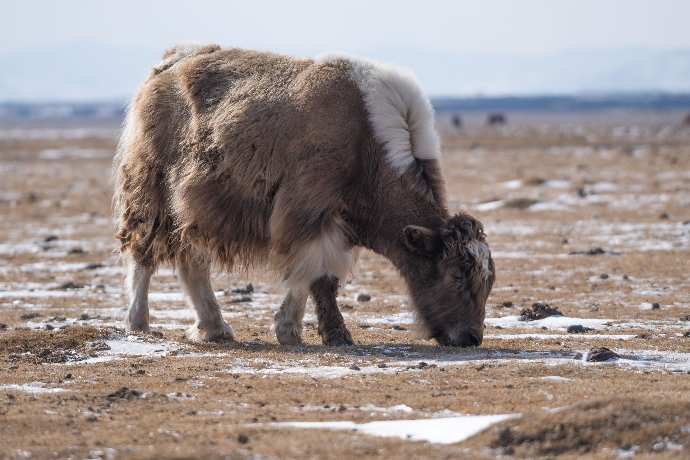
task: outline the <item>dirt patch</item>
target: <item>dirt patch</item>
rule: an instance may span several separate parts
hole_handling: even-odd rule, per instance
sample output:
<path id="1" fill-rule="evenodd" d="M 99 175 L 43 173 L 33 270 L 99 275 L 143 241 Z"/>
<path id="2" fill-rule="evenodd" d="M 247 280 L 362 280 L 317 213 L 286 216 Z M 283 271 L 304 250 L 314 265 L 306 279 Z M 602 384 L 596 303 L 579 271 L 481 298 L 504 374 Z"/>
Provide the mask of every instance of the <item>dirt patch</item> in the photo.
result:
<path id="1" fill-rule="evenodd" d="M 10 331 L 0 336 L 0 356 L 12 362 L 51 363 L 58 363 L 83 359 L 82 353 L 86 352 L 88 348 L 88 343 L 107 336 L 107 331 L 88 326 L 72 326 L 57 330 L 34 330 L 22 329 Z"/>
<path id="2" fill-rule="evenodd" d="M 634 449 L 645 452 L 656 452 L 690 445 L 690 403 L 683 400 L 662 402 L 649 400 L 629 399 L 611 399 L 584 403 L 550 414 L 529 414 L 516 421 L 505 423 L 501 426 L 489 430 L 483 437 L 488 438 L 488 444 L 504 454 L 526 457 L 567 454 L 585 454 L 599 450 L 604 447 L 627 450 Z"/>

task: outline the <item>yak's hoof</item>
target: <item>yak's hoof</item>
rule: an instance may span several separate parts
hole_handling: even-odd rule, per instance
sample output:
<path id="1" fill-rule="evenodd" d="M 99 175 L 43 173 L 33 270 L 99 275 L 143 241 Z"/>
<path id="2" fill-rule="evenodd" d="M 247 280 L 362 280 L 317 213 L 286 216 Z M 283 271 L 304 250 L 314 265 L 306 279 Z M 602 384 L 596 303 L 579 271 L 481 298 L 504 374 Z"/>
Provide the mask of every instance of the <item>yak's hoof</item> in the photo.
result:
<path id="1" fill-rule="evenodd" d="M 295 323 L 276 323 L 275 327 L 275 331 L 278 342 L 282 345 L 298 345 L 302 344 L 302 340 L 301 335 L 302 331 L 300 326 Z"/>
<path id="2" fill-rule="evenodd" d="M 205 327 L 197 323 L 186 331 L 186 337 L 190 340 L 196 342 L 211 342 L 234 341 L 234 332 L 231 326 L 224 321 L 223 320 L 220 324 L 209 327 Z"/>
<path id="3" fill-rule="evenodd" d="M 125 322 L 125 329 L 130 332 L 136 332 L 147 333 L 150 331 L 149 322 L 145 320 L 130 320 L 128 317 Z"/>
<path id="4" fill-rule="evenodd" d="M 350 346 L 354 345 L 352 338 L 349 331 L 344 326 L 337 329 L 330 330 L 322 334 L 321 335 L 323 344 L 329 346 Z"/>

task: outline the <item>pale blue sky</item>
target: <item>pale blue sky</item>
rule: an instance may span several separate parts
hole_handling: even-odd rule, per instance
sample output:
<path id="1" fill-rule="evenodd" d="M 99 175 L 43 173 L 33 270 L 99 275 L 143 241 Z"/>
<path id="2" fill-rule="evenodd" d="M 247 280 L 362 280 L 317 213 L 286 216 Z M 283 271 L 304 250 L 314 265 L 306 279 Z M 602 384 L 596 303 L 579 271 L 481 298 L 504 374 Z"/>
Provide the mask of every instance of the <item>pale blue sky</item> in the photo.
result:
<path id="1" fill-rule="evenodd" d="M 627 91 L 690 91 L 690 0 L 438 0 L 346 0 L 339 2 L 304 0 L 279 1 L 129 0 L 105 1 L 87 0 L 0 0 L 0 100 L 113 99 L 128 97 L 165 49 L 178 42 L 214 42 L 221 45 L 269 50 L 307 57 L 324 52 L 345 52 L 412 67 L 429 95 L 527 94 Z"/>
<path id="2" fill-rule="evenodd" d="M 568 49 L 636 47 L 673 48 L 690 46 L 690 2 L 682 0 L 549 0 L 404 1 L 348 0 L 339 2 L 319 1 L 234 1 L 124 0 L 112 1 L 74 0 L 70 1 L 2 0 L 0 12 L 0 53 L 30 47 L 85 41 L 121 46 L 137 45 L 163 48 L 180 41 L 211 41 L 227 45 L 274 49 L 297 54 L 306 54 L 324 50 L 338 50 L 364 52 L 380 48 L 405 46 L 442 51 L 512 54 L 546 54 Z"/>

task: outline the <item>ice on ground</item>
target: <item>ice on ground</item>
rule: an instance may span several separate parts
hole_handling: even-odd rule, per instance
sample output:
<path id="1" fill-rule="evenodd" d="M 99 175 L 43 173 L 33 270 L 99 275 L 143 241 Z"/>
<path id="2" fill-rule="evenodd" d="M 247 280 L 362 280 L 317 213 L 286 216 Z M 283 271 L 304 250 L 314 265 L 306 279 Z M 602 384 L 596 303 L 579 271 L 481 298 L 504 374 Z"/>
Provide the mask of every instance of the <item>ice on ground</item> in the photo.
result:
<path id="1" fill-rule="evenodd" d="M 389 373 L 396 373 L 405 370 L 399 367 L 390 367 L 368 366 L 357 367 L 353 366 L 349 367 L 343 366 L 309 366 L 295 365 L 298 363 L 276 363 L 270 367 L 262 368 L 256 368 L 244 365 L 239 365 L 226 369 L 226 372 L 240 374 L 271 375 L 287 375 L 308 376 L 313 378 L 334 379 L 344 377 L 350 375 L 359 375 Z"/>
<path id="2" fill-rule="evenodd" d="M 415 324 L 415 317 L 414 313 L 410 312 L 400 312 L 402 313 L 395 314 L 376 316 L 358 316 L 357 318 L 360 323 L 373 324 L 382 324 L 386 325 L 391 324 L 393 325 L 398 324 Z"/>
<path id="3" fill-rule="evenodd" d="M 414 441 L 423 441 L 441 444 L 449 444 L 461 442 L 483 431 L 492 425 L 519 416 L 515 414 L 502 414 L 498 415 L 465 415 L 456 417 L 404 420 L 376 421 L 361 424 L 350 421 L 310 422 L 283 422 L 273 423 L 268 426 L 283 428 L 339 430 L 353 431 L 368 435 L 382 437 L 391 437 Z"/>
<path id="4" fill-rule="evenodd" d="M 491 318 L 487 318 L 484 323 L 493 326 L 499 326 L 505 328 L 541 328 L 566 330 L 569 326 L 576 325 L 580 325 L 594 329 L 603 329 L 614 320 L 608 319 L 578 318 L 563 316 L 551 316 L 543 319 L 531 321 L 521 321 L 519 315 L 512 315 L 503 317 Z"/>
<path id="5" fill-rule="evenodd" d="M 175 342 L 168 341 L 148 342 L 137 336 L 129 335 L 128 336 L 105 340 L 104 343 L 109 348 L 98 352 L 96 356 L 80 361 L 67 363 L 70 364 L 87 364 L 107 362 L 134 356 L 159 357 L 164 357 L 173 352 L 180 350 L 181 346 Z"/>
<path id="6" fill-rule="evenodd" d="M 61 388 L 54 388 L 46 387 L 46 384 L 42 382 L 33 382 L 26 384 L 8 384 L 0 385 L 0 390 L 20 391 L 22 392 L 34 394 L 44 394 L 59 393 L 69 391 L 69 390 Z"/>
<path id="7" fill-rule="evenodd" d="M 563 376 L 558 376 L 552 375 L 554 376 L 546 376 L 540 377 L 541 380 L 545 380 L 546 381 L 564 383 L 571 382 L 572 380 L 573 379 L 562 377 Z"/>
<path id="8" fill-rule="evenodd" d="M 635 338 L 636 334 L 589 334 L 585 333 L 581 334 L 528 334 L 488 334 L 484 335 L 484 339 L 503 340 L 630 340 Z"/>
<path id="9" fill-rule="evenodd" d="M 640 350 L 614 349 L 620 358 L 602 362 L 587 362 L 587 352 L 583 353 L 581 362 L 587 365 L 612 365 L 644 371 L 646 370 L 655 371 L 663 371 L 679 373 L 690 373 L 690 353 Z"/>

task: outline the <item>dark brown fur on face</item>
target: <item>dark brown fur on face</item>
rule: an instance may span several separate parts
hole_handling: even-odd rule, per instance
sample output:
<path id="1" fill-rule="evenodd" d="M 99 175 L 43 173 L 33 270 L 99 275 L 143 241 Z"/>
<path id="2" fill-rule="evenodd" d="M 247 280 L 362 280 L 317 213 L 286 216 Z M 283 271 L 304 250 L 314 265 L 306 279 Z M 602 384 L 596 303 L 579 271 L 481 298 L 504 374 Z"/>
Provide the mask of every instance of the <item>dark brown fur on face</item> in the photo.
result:
<path id="1" fill-rule="evenodd" d="M 449 219 L 436 229 L 410 226 L 405 228 L 405 239 L 411 251 L 419 254 L 418 264 L 407 275 L 412 297 L 417 307 L 419 315 L 428 329 L 429 334 L 441 344 L 446 345 L 475 346 L 480 345 L 483 337 L 483 323 L 485 315 L 485 304 L 495 279 L 495 267 L 488 248 L 481 223 L 467 214 L 461 213 Z"/>

